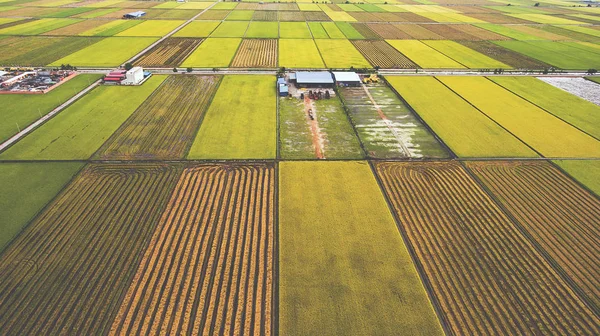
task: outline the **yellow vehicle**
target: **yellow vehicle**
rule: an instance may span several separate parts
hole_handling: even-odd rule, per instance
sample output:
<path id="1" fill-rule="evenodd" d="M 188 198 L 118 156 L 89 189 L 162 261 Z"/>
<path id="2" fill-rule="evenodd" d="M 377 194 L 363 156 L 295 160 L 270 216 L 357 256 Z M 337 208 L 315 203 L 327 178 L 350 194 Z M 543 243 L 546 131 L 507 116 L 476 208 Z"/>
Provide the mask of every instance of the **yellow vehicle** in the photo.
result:
<path id="1" fill-rule="evenodd" d="M 379 79 L 377 75 L 375 74 L 373 74 L 368 77 L 366 77 L 363 79 L 363 83 L 367 84 L 370 83 L 378 83 L 379 81 Z"/>

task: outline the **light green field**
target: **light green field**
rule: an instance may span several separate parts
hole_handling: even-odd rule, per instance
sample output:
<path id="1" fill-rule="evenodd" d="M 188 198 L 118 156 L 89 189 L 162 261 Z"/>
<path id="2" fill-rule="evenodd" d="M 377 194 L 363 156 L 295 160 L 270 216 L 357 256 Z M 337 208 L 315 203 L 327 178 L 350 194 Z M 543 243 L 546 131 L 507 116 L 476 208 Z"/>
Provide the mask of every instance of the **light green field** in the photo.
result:
<path id="1" fill-rule="evenodd" d="M 437 68 L 465 68 L 465 66 L 446 56 L 436 50 L 421 42 L 416 40 L 385 40 L 391 45 L 411 60 L 422 68 L 428 68 L 432 69 Z"/>
<path id="2" fill-rule="evenodd" d="M 496 24 L 477 24 L 474 26 L 484 29 L 488 30 L 495 33 L 500 34 L 519 41 L 526 41 L 545 40 L 545 38 L 537 36 L 527 32 L 521 30 L 517 30 L 517 26 L 508 26 Z"/>
<path id="3" fill-rule="evenodd" d="M 561 25 L 557 27 L 577 32 L 586 34 L 597 37 L 600 37 L 600 30 L 587 27 L 579 26 L 565 25 Z M 600 20 L 600 17 L 597 19 Z"/>
<path id="4" fill-rule="evenodd" d="M 324 63 L 313 39 L 279 39 L 279 65 L 288 68 L 324 68 Z"/>
<path id="5" fill-rule="evenodd" d="M 395 335 L 401 330 L 404 335 L 443 335 L 441 327 L 384 198 L 367 163 L 363 162 L 281 162 L 279 168 L 279 215 L 279 293 L 280 335 Z"/>
<path id="6" fill-rule="evenodd" d="M 120 33 L 116 34 L 116 36 L 147 37 L 161 37 L 167 34 L 185 22 L 186 21 L 180 20 L 147 20 L 140 24 L 139 24 Z"/>
<path id="7" fill-rule="evenodd" d="M 319 22 L 307 22 L 311 31 L 311 33 L 314 39 L 325 39 L 329 38 L 329 36 L 323 25 Z"/>
<path id="8" fill-rule="evenodd" d="M 64 18 L 47 18 L 32 21 L 5 28 L 0 30 L 0 35 L 37 35 L 60 28 L 82 21 L 80 19 Z"/>
<path id="9" fill-rule="evenodd" d="M 387 76 L 387 80 L 432 129 L 450 148 L 458 157 L 538 157 L 536 153 L 520 141 L 458 96 L 433 77 L 397 77 Z"/>
<path id="10" fill-rule="evenodd" d="M 534 41 L 530 42 L 518 41 L 493 41 L 493 43 L 533 58 L 562 69 L 576 69 L 585 70 L 593 68 L 600 68 L 600 58 L 598 54 L 583 50 L 578 47 L 576 42 L 550 42 Z"/>
<path id="11" fill-rule="evenodd" d="M 438 77 L 439 80 L 506 129 L 546 157 L 600 157 L 600 142 L 534 105 L 504 89 L 500 86 L 482 77 Z"/>
<path id="12" fill-rule="evenodd" d="M 225 21 L 218 26 L 212 33 L 209 37 L 243 37 L 249 25 L 249 21 Z"/>
<path id="13" fill-rule="evenodd" d="M 222 22 L 218 21 L 193 21 L 187 25 L 179 31 L 172 36 L 176 37 L 208 37 L 217 27 Z"/>
<path id="14" fill-rule="evenodd" d="M 570 175 L 597 195 L 600 196 L 600 160 L 557 160 L 553 161 Z"/>
<path id="15" fill-rule="evenodd" d="M 224 77 L 216 94 L 205 116 L 198 133 L 191 147 L 188 158 L 193 159 L 272 159 L 276 157 L 277 135 L 275 77 L 266 75 L 232 75 Z"/>
<path id="16" fill-rule="evenodd" d="M 461 64 L 469 68 L 490 69 L 502 68 L 507 69 L 511 67 L 501 62 L 475 51 L 464 46 L 454 41 L 442 40 L 436 41 L 422 41 L 428 46 L 451 58 Z"/>
<path id="17" fill-rule="evenodd" d="M 322 25 L 322 27 L 326 32 L 328 38 L 337 39 L 344 39 L 346 38 L 344 34 L 338 27 L 335 22 L 324 22 L 320 24 Z"/>
<path id="18" fill-rule="evenodd" d="M 593 136 L 600 140 L 600 107 L 592 103 L 546 83 L 533 77 L 506 77 L 489 77 L 489 79 L 500 85 L 519 96 L 527 100 Z"/>
<path id="19" fill-rule="evenodd" d="M 306 23 L 307 22 L 280 22 L 280 28 L 279 26 L 280 34 L 281 38 L 296 39 L 307 39 L 312 38 L 311 33 Z"/>
<path id="20" fill-rule="evenodd" d="M 600 84 L 600 77 L 586 77 L 586 79 L 596 83 Z"/>
<path id="21" fill-rule="evenodd" d="M 84 163 L 79 162 L 67 162 L 65 163 L 0 163 L 0 208 L 0 252 L 4 249 L 7 245 L 36 215 L 71 179 Z"/>
<path id="22" fill-rule="evenodd" d="M 78 35 L 82 36 L 112 36 L 139 24 L 143 21 L 127 20 L 114 20 L 99 26 L 83 32 Z"/>
<path id="23" fill-rule="evenodd" d="M 344 34 L 346 38 L 351 39 L 364 39 L 364 38 L 350 23 L 346 22 L 337 22 L 335 23 L 340 30 Z"/>
<path id="24" fill-rule="evenodd" d="M 357 68 L 372 68 L 370 64 L 354 46 L 347 40 L 338 39 L 324 40 L 314 40 L 325 63 L 328 68 L 348 68 L 352 67 Z"/>
<path id="25" fill-rule="evenodd" d="M 218 67 L 228 67 L 242 40 L 241 38 L 208 38 L 196 49 L 192 53 L 189 57 L 185 59 L 181 66 L 182 67 L 203 67 L 207 68 Z"/>
<path id="26" fill-rule="evenodd" d="M 82 67 L 107 67 L 118 66 L 143 49 L 157 40 L 157 38 L 151 37 L 108 37 L 90 46 L 73 53 L 50 64 L 52 66 L 59 66 L 62 64 L 69 64 Z"/>
<path id="27" fill-rule="evenodd" d="M 3 121 L 0 124 L 0 142 L 4 141 L 39 118 L 61 104 L 99 78 L 102 75 L 79 75 L 60 86 L 45 94 L 35 94 L 37 95 L 22 94 L 0 95 L 0 105 L 2 108 L 0 111 L 0 119 Z"/>
<path id="28" fill-rule="evenodd" d="M 74 17 L 82 18 L 87 19 L 95 18 L 109 14 L 119 10 L 119 8 L 104 8 L 102 9 L 92 9 L 91 11 L 76 15 Z"/>
<path id="29" fill-rule="evenodd" d="M 210 9 L 213 10 L 220 10 L 233 9 L 239 4 L 232 2 L 218 2 Z"/>
<path id="30" fill-rule="evenodd" d="M 249 21 L 251 20 L 254 13 L 254 11 L 250 10 L 233 10 L 226 18 L 226 20 L 243 21 Z"/>
<path id="31" fill-rule="evenodd" d="M 279 26 L 278 22 L 266 22 L 254 21 L 256 22 L 251 22 L 246 32 L 246 38 L 278 38 L 279 31 Z"/>
<path id="32" fill-rule="evenodd" d="M 178 9 L 205 9 L 209 7 L 212 3 L 213 2 L 187 2 L 178 7 Z"/>
<path id="33" fill-rule="evenodd" d="M 30 134 L 25 137 L 0 155 L 0 159 L 5 160 L 87 160 L 157 87 L 163 82 L 166 76 L 153 76 L 141 86 L 102 86 L 95 89 Z"/>

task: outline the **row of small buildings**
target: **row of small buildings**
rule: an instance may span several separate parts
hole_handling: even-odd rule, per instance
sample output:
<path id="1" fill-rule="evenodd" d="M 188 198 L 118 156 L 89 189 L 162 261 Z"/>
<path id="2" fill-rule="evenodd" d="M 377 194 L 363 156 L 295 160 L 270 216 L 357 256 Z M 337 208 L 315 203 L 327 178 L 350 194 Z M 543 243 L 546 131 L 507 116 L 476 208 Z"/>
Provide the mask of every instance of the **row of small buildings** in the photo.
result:
<path id="1" fill-rule="evenodd" d="M 361 81 L 360 76 L 354 72 L 333 72 L 322 71 L 318 72 L 297 72 L 289 74 L 289 82 L 299 88 L 332 88 L 335 86 L 361 86 Z M 280 96 L 287 96 L 289 93 L 289 88 L 284 78 L 278 78 L 277 84 L 278 90 Z"/>

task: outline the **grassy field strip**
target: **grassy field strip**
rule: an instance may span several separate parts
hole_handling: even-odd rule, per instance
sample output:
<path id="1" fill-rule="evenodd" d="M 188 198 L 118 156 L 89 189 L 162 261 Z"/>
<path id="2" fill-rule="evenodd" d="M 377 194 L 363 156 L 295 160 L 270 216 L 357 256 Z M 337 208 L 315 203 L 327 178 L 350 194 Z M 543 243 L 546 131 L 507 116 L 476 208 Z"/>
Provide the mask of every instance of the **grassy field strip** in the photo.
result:
<path id="1" fill-rule="evenodd" d="M 353 45 L 349 40 L 343 39 L 333 40 L 335 39 L 327 40 L 317 39 L 315 42 L 327 68 L 348 68 L 352 67 L 357 68 L 369 68 L 372 66 Z"/>
<path id="2" fill-rule="evenodd" d="M 279 39 L 279 66 L 290 68 L 324 68 L 325 66 L 322 58 L 313 39 Z"/>
<path id="3" fill-rule="evenodd" d="M 3 317 L 0 321 L 0 328 L 6 333 L 15 335 L 52 334 L 77 334 L 106 333 L 131 280 L 180 173 L 179 168 L 160 164 L 139 164 L 135 165 L 88 165 L 64 191 L 50 204 L 4 252 L 0 261 L 0 312 Z"/>
<path id="4" fill-rule="evenodd" d="M 584 133 L 536 106 L 506 90 L 500 86 L 482 77 L 447 77 L 443 76 L 438 79 L 477 108 L 483 113 L 493 119 L 517 137 L 546 157 L 596 157 L 600 157 L 600 142 L 589 135 Z"/>
<path id="5" fill-rule="evenodd" d="M 433 77 L 399 77 L 387 76 L 387 80 L 392 86 L 450 148 L 458 157 L 537 157 L 538 155 L 523 143 L 447 88 Z"/>
<path id="6" fill-rule="evenodd" d="M 394 163 L 376 163 L 377 172 L 399 219 L 399 223 L 409 239 L 429 281 L 452 331 L 456 334 L 495 335 L 520 334 L 569 334 L 573 333 L 596 334 L 600 329 L 599 320 L 528 239 L 458 162 Z"/>
<path id="7" fill-rule="evenodd" d="M 392 46 L 422 68 L 464 68 L 466 67 L 422 42 L 415 40 L 385 40 Z"/>
<path id="8" fill-rule="evenodd" d="M 583 292 L 586 300 L 597 310 L 600 306 L 600 249 L 596 238 L 600 236 L 600 211 L 600 199 L 581 187 L 548 162 L 514 162 L 466 162 L 467 166 L 485 185 L 527 232 L 541 247 L 566 273 Z"/>
<path id="9" fill-rule="evenodd" d="M 280 257 L 279 261 L 280 277 L 280 335 L 346 335 L 393 334 L 399 330 L 412 335 L 443 335 L 442 329 L 402 239 L 370 168 L 366 162 L 281 162 L 280 166 L 279 183 Z"/>
<path id="10" fill-rule="evenodd" d="M 181 65 L 181 67 L 198 67 L 203 68 L 224 67 L 228 67 L 237 51 L 242 40 L 241 38 L 208 38 L 203 41 L 198 48 L 197 48 L 185 59 Z"/>
<path id="11" fill-rule="evenodd" d="M 22 94 L 0 95 L 0 105 L 2 109 L 0 116 L 3 122 L 0 125 L 0 144 L 33 122 L 54 109 L 82 90 L 100 77 L 100 75 L 78 75 L 49 92 L 45 94 L 34 95 Z"/>
<path id="12" fill-rule="evenodd" d="M 108 37 L 99 42 L 75 52 L 56 61 L 48 65 L 53 66 L 59 66 L 62 64 L 69 64 L 84 67 L 110 67 L 117 66 L 125 61 L 157 40 L 155 37 Z"/>
<path id="13" fill-rule="evenodd" d="M 600 176 L 600 160 L 555 160 L 554 163 L 579 182 L 600 197 L 600 179 L 597 177 Z"/>
<path id="14" fill-rule="evenodd" d="M 274 215 L 275 189 L 274 168 L 271 164 L 243 165 L 191 165 L 186 167 L 150 241 L 148 248 L 143 255 L 131 284 L 125 295 L 108 335 L 141 334 L 192 335 L 272 335 L 274 312 L 273 289 L 277 284 L 274 278 L 274 259 L 276 241 Z"/>
<path id="15" fill-rule="evenodd" d="M 0 194 L 0 230 L 0 252 L 4 249 L 7 245 L 34 217 L 71 179 L 84 164 L 77 162 L 69 162 L 67 163 L 0 163 L 0 182 L 2 186 Z"/>
<path id="16" fill-rule="evenodd" d="M 454 41 L 441 40 L 439 41 L 423 41 L 423 43 L 463 65 L 469 68 L 500 68 L 509 69 L 511 67 L 501 62 L 466 47 Z"/>
<path id="17" fill-rule="evenodd" d="M 274 87 L 274 77 L 266 75 L 232 75 L 224 77 L 216 94 L 206 114 L 188 155 L 189 159 L 272 159 L 276 157 L 277 139 L 277 129 L 276 120 L 277 116 L 276 99 Z"/>
<path id="18" fill-rule="evenodd" d="M 501 77 L 487 77 L 489 79 L 515 94 L 542 108 L 552 114 L 600 140 L 600 106 L 594 104 L 560 89 L 548 84 L 533 77 Z"/>
<path id="19" fill-rule="evenodd" d="M 158 160 L 183 159 L 195 136 L 204 113 L 217 89 L 220 80 L 219 76 L 178 76 L 174 75 L 168 77 L 162 85 L 147 99 L 136 110 L 104 144 L 95 155 L 95 158 L 102 160 Z"/>
<path id="20" fill-rule="evenodd" d="M 63 160 L 88 159 L 159 85 L 165 80 L 167 76 L 155 76 L 138 87 L 102 86 L 95 89 L 54 117 L 1 154 L 0 160 Z"/>

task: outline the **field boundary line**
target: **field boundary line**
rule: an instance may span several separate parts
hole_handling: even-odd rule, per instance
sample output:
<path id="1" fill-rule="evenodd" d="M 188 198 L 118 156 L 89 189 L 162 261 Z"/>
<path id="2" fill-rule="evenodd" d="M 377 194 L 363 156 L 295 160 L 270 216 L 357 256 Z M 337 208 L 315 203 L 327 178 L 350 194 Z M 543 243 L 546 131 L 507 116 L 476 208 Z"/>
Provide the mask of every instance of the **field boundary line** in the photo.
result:
<path id="1" fill-rule="evenodd" d="M 274 218 L 273 228 L 274 232 L 273 255 L 273 275 L 272 282 L 273 280 L 272 307 L 272 334 L 275 336 L 279 336 L 279 289 L 280 285 L 279 278 L 280 273 L 279 266 L 279 247 L 280 249 L 279 226 L 280 223 L 279 218 L 279 162 L 273 162 L 274 176 L 274 203 L 273 208 L 274 214 L 273 218 Z"/>
<path id="2" fill-rule="evenodd" d="M 83 96 L 98 86 L 100 85 L 101 79 L 98 79 L 90 85 L 79 92 L 60 105 L 32 123 L 24 129 L 7 140 L 0 145 L 0 153 L 4 152 L 7 149 L 34 130 L 41 126 L 65 109 L 81 98 Z"/>
<path id="3" fill-rule="evenodd" d="M 567 273 L 542 246 L 527 230 L 521 223 L 509 210 L 494 194 L 480 178 L 463 162 L 459 161 L 460 166 L 464 169 L 469 176 L 484 192 L 492 201 L 509 219 L 514 226 L 543 258 L 575 294 L 578 299 L 598 318 L 600 318 L 600 309 L 577 284 Z M 547 162 L 549 160 L 543 160 Z"/>
<path id="4" fill-rule="evenodd" d="M 402 222 L 398 216 L 390 199 L 385 189 L 382 181 L 372 161 L 370 160 L 366 160 L 376 181 L 380 191 L 395 222 L 396 227 L 411 258 L 411 259 L 423 286 L 440 324 L 444 332 L 448 336 L 453 336 L 454 334 L 444 313 L 429 279 L 426 274 L 423 266 L 416 253 L 413 245 L 401 224 Z"/>
<path id="5" fill-rule="evenodd" d="M 600 194 L 596 194 L 596 192 L 595 192 L 582 183 L 577 179 L 566 171 L 561 166 L 554 162 L 558 160 L 564 161 L 566 160 L 560 159 L 548 159 L 547 162 L 548 162 L 566 176 L 573 181 L 579 186 L 595 197 L 599 200 L 600 200 Z M 574 159 L 576 160 L 569 160 L 572 161 L 590 161 L 588 160 L 578 160 Z"/>

